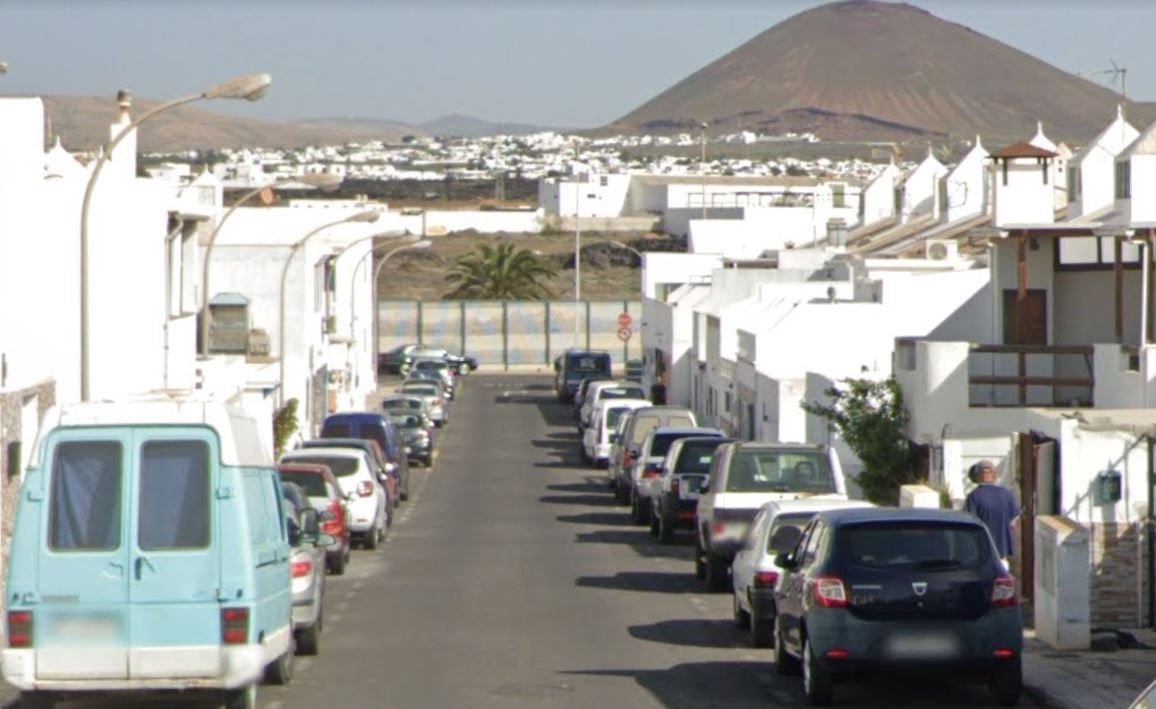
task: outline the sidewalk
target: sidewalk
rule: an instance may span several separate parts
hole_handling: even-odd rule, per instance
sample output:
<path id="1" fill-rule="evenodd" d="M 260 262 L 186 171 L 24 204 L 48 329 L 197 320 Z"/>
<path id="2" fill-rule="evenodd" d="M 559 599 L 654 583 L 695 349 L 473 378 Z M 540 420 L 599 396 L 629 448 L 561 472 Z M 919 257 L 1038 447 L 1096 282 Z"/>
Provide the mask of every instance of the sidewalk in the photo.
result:
<path id="1" fill-rule="evenodd" d="M 1156 677 L 1156 632 L 1148 629 L 1126 631 L 1125 640 L 1131 635 L 1141 647 L 1123 647 L 1114 651 L 1080 651 L 1054 650 L 1036 638 L 1033 631 L 1026 631 L 1023 660 L 1025 696 L 1039 705 L 1061 709 L 1126 709 Z"/>

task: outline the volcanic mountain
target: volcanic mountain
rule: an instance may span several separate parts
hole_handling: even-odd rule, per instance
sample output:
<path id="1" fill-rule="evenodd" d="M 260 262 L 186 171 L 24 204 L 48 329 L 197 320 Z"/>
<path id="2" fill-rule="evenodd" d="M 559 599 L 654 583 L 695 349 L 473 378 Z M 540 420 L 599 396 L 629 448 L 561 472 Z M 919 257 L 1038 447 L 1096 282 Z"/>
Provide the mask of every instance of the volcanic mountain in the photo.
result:
<path id="1" fill-rule="evenodd" d="M 1014 48 L 911 5 L 867 0 L 850 0 L 808 10 L 779 23 L 602 129 L 615 132 L 694 130 L 705 120 L 713 130 L 747 129 L 773 133 L 813 132 L 827 139 L 941 139 L 982 135 L 997 138 L 1023 137 L 1034 132 L 1036 121 L 1042 121 L 1050 138 L 1086 141 L 1113 117 L 1120 96 L 1109 89 L 1063 71 Z M 1129 104 L 1129 115 L 1145 112 L 1152 107 Z"/>

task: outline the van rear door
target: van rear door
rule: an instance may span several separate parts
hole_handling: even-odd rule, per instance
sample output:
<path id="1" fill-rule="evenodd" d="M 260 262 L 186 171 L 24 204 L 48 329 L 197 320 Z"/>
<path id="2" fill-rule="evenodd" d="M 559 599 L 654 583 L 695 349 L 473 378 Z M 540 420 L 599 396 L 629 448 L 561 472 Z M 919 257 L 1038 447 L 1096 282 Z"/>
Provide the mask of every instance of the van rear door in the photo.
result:
<path id="1" fill-rule="evenodd" d="M 127 644 L 131 634 L 131 619 L 128 613 L 129 541 L 124 511 L 128 506 L 130 484 L 127 475 L 133 454 L 131 433 L 114 429 L 61 430 L 47 440 L 44 490 L 25 490 L 28 499 L 44 498 L 40 511 L 44 546 L 38 560 L 36 591 L 14 600 L 33 609 L 36 671 L 38 679 L 122 679 L 128 676 Z"/>
<path id="2" fill-rule="evenodd" d="M 219 520 L 215 510 L 219 454 L 217 436 L 208 429 L 140 429 L 135 438 L 135 473 L 131 492 L 129 585 L 130 631 L 129 676 L 135 678 L 213 677 L 220 673 L 219 649 L 221 642 L 218 597 L 220 587 Z"/>

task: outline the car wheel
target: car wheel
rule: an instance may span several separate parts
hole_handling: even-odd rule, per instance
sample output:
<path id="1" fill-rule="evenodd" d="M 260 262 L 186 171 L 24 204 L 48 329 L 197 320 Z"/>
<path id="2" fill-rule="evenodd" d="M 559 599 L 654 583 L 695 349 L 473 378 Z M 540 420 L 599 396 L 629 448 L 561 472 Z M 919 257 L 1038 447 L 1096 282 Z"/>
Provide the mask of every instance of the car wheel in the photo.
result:
<path id="1" fill-rule="evenodd" d="M 579 448 L 580 459 L 583 464 L 589 464 L 593 462 L 590 457 L 587 453 L 584 445 L 580 445 Z"/>
<path id="2" fill-rule="evenodd" d="M 629 500 L 623 485 L 621 483 L 616 477 L 612 484 L 615 491 L 615 497 L 620 504 L 628 504 Z"/>
<path id="3" fill-rule="evenodd" d="M 290 683 L 293 675 L 292 668 L 292 662 L 295 651 L 295 640 L 291 637 L 289 646 L 284 654 L 266 667 L 266 680 L 269 684 L 278 685 L 286 685 Z"/>
<path id="4" fill-rule="evenodd" d="M 366 532 L 363 537 L 363 541 L 362 545 L 365 550 L 373 550 L 377 548 L 378 544 L 378 525 L 376 525 Z"/>
<path id="5" fill-rule="evenodd" d="M 809 704 L 813 706 L 829 706 L 833 699 L 833 680 L 829 671 L 820 665 L 814 655 L 812 646 L 808 638 L 804 637 L 802 667 L 804 692 Z"/>
<path id="6" fill-rule="evenodd" d="M 751 628 L 751 614 L 744 610 L 739 601 L 738 593 L 736 590 L 732 595 L 733 616 L 736 627 L 743 629 Z"/>
<path id="7" fill-rule="evenodd" d="M 424 466 L 427 468 L 431 468 L 433 464 L 433 454 L 428 454 L 424 459 Z"/>
<path id="8" fill-rule="evenodd" d="M 55 704 L 55 700 L 52 695 L 44 692 L 28 691 L 20 693 L 20 702 L 19 706 L 24 709 L 52 709 Z"/>
<path id="9" fill-rule="evenodd" d="M 225 691 L 222 704 L 225 709 L 255 709 L 257 706 L 257 685 L 254 683 L 247 687 L 239 689 Z"/>
<path id="10" fill-rule="evenodd" d="M 728 586 L 728 564 L 724 558 L 708 551 L 706 554 L 706 578 L 709 590 L 713 592 L 721 592 L 727 590 Z"/>
<path id="11" fill-rule="evenodd" d="M 773 624 L 774 646 L 774 662 L 776 666 L 777 673 L 784 676 L 793 676 L 799 673 L 799 665 L 798 660 L 789 654 L 786 649 L 780 624 L 776 616 L 776 618 Z"/>
<path id="12" fill-rule="evenodd" d="M 773 636 L 773 616 L 768 616 L 755 613 L 752 613 L 750 617 L 751 641 L 753 647 L 758 648 L 766 648 L 772 646 Z"/>
<path id="13" fill-rule="evenodd" d="M 1022 689 L 1022 663 L 1017 659 L 1012 665 L 998 669 L 992 675 L 990 681 L 990 692 L 995 703 L 1004 706 L 1018 705 Z"/>
<path id="14" fill-rule="evenodd" d="M 309 656 L 316 655 L 319 649 L 319 638 L 321 631 L 321 615 L 319 614 L 315 624 L 299 632 L 296 639 L 297 653 L 301 655 Z"/>
<path id="15" fill-rule="evenodd" d="M 703 551 L 696 532 L 694 555 L 695 573 L 696 578 L 703 581 L 706 577 L 706 572 L 703 557 Z"/>
<path id="16" fill-rule="evenodd" d="M 339 576 L 344 574 L 348 558 L 348 553 L 344 551 L 340 554 L 329 563 L 329 571 L 332 575 Z"/>
<path id="17" fill-rule="evenodd" d="M 644 515 L 644 509 L 636 495 L 631 495 L 631 516 L 632 520 L 635 525 L 643 525 L 647 521 Z"/>
<path id="18" fill-rule="evenodd" d="M 664 545 L 671 545 L 674 541 L 674 524 L 664 516 L 660 516 L 658 523 L 658 538 L 660 543 Z"/>
<path id="19" fill-rule="evenodd" d="M 649 532 L 650 536 L 657 539 L 659 535 L 659 517 L 654 513 L 653 509 L 650 509 L 648 517 L 649 517 Z"/>

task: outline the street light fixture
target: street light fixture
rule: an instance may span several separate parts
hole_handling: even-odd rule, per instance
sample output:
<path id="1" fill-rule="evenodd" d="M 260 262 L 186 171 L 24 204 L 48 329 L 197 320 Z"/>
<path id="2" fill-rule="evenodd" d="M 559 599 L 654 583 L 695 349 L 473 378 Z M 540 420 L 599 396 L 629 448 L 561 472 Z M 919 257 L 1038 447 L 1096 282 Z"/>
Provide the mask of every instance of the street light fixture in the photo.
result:
<path id="1" fill-rule="evenodd" d="M 387 240 L 392 243 L 403 244 L 414 244 L 421 238 L 406 231 L 390 230 L 352 241 L 336 252 L 335 258 L 339 258 L 350 248 L 366 241 Z M 353 269 L 351 275 L 350 306 L 351 337 L 353 325 L 355 308 L 353 293 L 358 271 L 372 253 L 376 251 L 372 247 L 358 260 Z"/>
<path id="2" fill-rule="evenodd" d="M 401 245 L 389 251 L 376 265 L 371 283 L 374 296 L 373 339 L 373 347 L 376 356 L 379 343 L 377 300 L 379 276 L 384 266 L 392 256 L 402 251 L 430 248 L 432 241 L 427 239 L 423 239 L 415 242 Z M 377 364 L 375 355 L 375 373 Z"/>
<path id="3" fill-rule="evenodd" d="M 359 223 L 375 223 L 379 218 L 381 213 L 377 210 L 368 210 L 356 213 L 346 218 L 323 224 L 311 230 L 298 240 L 292 244 L 291 250 L 284 264 L 279 287 L 279 328 L 278 349 L 279 371 L 279 405 L 284 405 L 285 395 L 285 323 L 286 319 L 285 306 L 285 287 L 288 271 L 295 255 L 310 239 L 327 229 L 344 224 Z"/>
<path id="4" fill-rule="evenodd" d="M 335 190 L 343 182 L 341 177 L 327 173 L 314 173 L 295 177 L 282 179 L 250 190 L 243 195 L 228 209 L 217 223 L 210 235 L 205 250 L 201 284 L 202 293 L 199 354 L 204 357 L 209 355 L 209 334 L 211 313 L 209 305 L 211 294 L 209 284 L 210 262 L 215 242 L 223 226 L 238 209 L 254 197 L 267 189 L 271 189 L 289 184 L 303 184 L 326 191 Z"/>
<path id="5" fill-rule="evenodd" d="M 266 93 L 271 83 L 270 74 L 249 74 L 215 85 L 200 93 L 180 97 L 157 105 L 126 125 L 105 146 L 95 163 L 87 183 L 81 207 L 79 256 L 80 264 L 79 300 L 80 314 L 80 401 L 88 401 L 90 394 L 89 359 L 88 274 L 88 212 L 95 185 L 105 163 L 110 159 L 117 145 L 136 128 L 157 114 L 175 107 L 201 100 L 230 99 L 258 100 Z M 129 92 L 118 92 L 118 101 L 123 104 L 129 101 Z"/>

